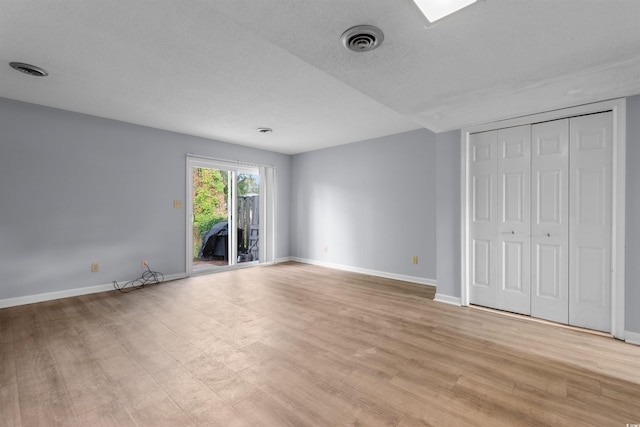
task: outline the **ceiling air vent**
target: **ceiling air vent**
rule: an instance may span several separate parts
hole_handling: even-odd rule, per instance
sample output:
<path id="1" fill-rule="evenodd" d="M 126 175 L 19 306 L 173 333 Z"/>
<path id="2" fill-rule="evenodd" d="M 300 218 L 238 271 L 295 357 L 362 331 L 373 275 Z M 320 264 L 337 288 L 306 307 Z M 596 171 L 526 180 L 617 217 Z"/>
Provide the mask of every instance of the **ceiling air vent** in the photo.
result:
<path id="1" fill-rule="evenodd" d="M 11 62 L 9 65 L 14 69 L 25 74 L 32 76 L 43 77 L 48 75 L 47 71 L 39 67 L 24 63 L 18 62 Z"/>
<path id="2" fill-rule="evenodd" d="M 342 34 L 341 39 L 344 46 L 348 49 L 357 52 L 365 52 L 370 51 L 381 45 L 384 38 L 383 32 L 376 27 L 367 25 L 361 25 L 350 28 Z"/>

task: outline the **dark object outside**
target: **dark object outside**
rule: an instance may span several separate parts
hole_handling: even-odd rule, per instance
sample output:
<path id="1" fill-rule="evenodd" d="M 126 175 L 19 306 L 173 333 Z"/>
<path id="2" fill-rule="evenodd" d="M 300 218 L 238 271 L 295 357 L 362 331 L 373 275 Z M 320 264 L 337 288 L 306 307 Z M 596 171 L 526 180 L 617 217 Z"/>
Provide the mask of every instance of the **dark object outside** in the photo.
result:
<path id="1" fill-rule="evenodd" d="M 213 226 L 210 230 L 205 233 L 202 240 L 202 244 L 197 257 L 202 260 L 209 260 L 220 259 L 227 260 L 229 259 L 228 250 L 228 222 L 219 222 Z M 238 254 L 244 253 L 244 248 L 242 248 L 243 236 L 243 230 L 239 228 L 237 230 Z"/>

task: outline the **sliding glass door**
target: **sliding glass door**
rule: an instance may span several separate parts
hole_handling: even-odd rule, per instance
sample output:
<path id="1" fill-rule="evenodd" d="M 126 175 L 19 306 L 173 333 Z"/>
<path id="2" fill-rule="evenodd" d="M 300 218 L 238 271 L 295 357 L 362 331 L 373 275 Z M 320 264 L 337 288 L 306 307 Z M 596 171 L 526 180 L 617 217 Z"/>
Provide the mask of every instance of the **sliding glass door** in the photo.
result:
<path id="1" fill-rule="evenodd" d="M 188 220 L 188 232 L 189 238 L 187 260 L 189 273 L 208 272 L 228 268 L 242 264 L 260 263 L 261 259 L 261 237 L 263 226 L 260 219 L 266 213 L 261 205 L 261 194 L 266 194 L 262 187 L 260 168 L 198 158 L 188 158 L 187 166 L 189 187 Z"/>

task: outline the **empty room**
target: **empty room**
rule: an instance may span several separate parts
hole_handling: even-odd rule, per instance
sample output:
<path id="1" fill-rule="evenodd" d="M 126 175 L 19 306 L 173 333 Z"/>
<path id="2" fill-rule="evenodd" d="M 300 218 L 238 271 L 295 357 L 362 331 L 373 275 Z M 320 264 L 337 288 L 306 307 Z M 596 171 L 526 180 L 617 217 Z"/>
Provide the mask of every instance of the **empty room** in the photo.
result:
<path id="1" fill-rule="evenodd" d="M 640 18 L 640 0 L 611 0 L 0 0 L 0 426 L 640 426 Z"/>

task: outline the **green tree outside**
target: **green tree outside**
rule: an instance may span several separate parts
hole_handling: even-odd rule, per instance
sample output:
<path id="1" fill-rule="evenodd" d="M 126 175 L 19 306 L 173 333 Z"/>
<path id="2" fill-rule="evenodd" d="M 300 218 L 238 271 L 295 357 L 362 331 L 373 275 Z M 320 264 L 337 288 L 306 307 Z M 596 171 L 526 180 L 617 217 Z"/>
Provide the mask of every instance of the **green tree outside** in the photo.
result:
<path id="1" fill-rule="evenodd" d="M 239 173 L 237 181 L 238 194 L 240 197 L 250 195 L 255 195 L 259 194 L 259 176 L 257 175 L 245 173 Z"/>
<path id="2" fill-rule="evenodd" d="M 193 175 L 193 253 L 194 261 L 201 247 L 203 235 L 216 224 L 228 220 L 229 172 L 221 170 L 206 168 L 193 168 Z M 238 173 L 237 180 L 237 188 L 239 197 L 259 194 L 259 175 L 247 173 Z"/>
<path id="3" fill-rule="evenodd" d="M 203 235 L 214 225 L 228 219 L 228 208 L 227 204 L 228 196 L 228 173 L 217 169 L 201 168 L 194 168 L 193 171 L 193 213 L 194 217 L 193 228 L 193 255 L 195 260 L 200 249 Z"/>

